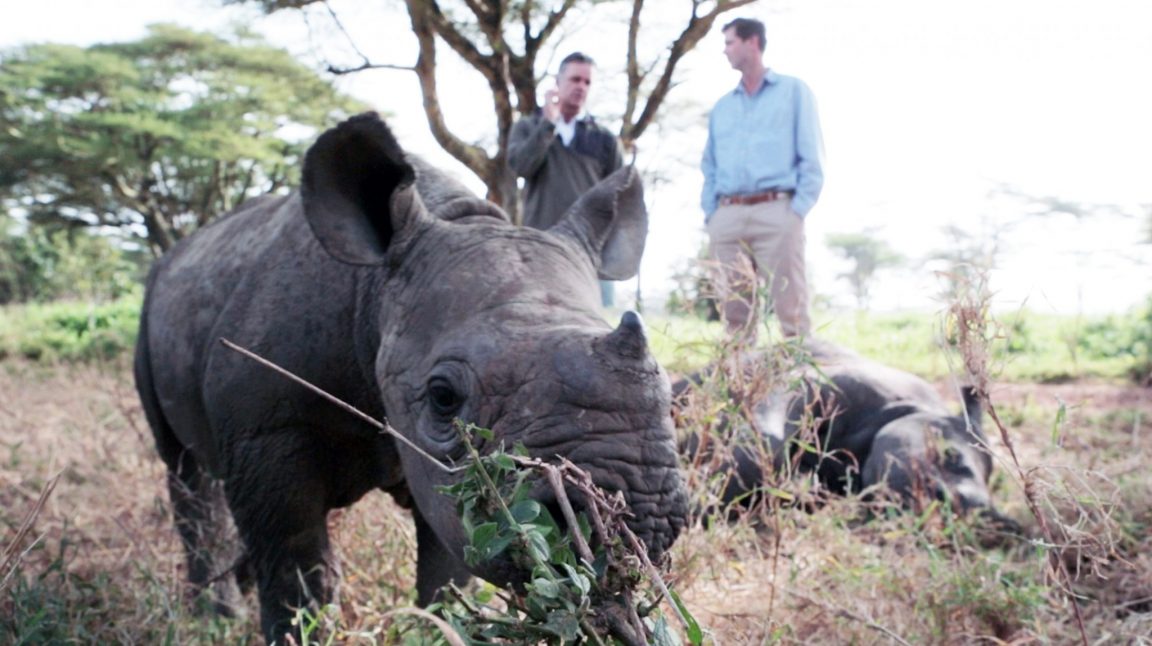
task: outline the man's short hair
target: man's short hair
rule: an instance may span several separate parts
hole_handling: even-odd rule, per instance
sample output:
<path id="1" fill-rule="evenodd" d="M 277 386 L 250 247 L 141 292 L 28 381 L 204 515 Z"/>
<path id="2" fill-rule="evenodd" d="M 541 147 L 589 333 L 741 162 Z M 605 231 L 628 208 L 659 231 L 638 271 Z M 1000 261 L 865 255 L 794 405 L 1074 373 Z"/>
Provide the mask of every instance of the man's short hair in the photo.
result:
<path id="1" fill-rule="evenodd" d="M 735 29 L 737 37 L 744 41 L 754 36 L 758 39 L 759 48 L 762 53 L 765 49 L 766 43 L 766 32 L 764 23 L 756 19 L 744 18 L 737 18 L 723 26 L 722 32 L 726 31 L 731 28 Z"/>
<path id="2" fill-rule="evenodd" d="M 566 66 L 570 63 L 580 63 L 594 66 L 595 62 L 591 57 L 581 52 L 576 51 L 566 56 L 561 62 L 559 68 L 558 75 L 563 75 Z"/>

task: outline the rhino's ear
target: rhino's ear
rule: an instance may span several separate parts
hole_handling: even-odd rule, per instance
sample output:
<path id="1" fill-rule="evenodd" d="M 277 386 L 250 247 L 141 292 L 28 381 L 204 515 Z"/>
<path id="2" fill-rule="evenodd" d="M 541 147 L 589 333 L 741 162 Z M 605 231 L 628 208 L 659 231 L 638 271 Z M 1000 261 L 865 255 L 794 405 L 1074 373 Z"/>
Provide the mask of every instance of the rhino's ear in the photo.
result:
<path id="1" fill-rule="evenodd" d="M 323 133 L 305 155 L 301 193 L 305 216 L 317 238 L 328 253 L 342 262 L 365 265 L 380 264 L 386 260 L 388 249 L 398 234 L 428 215 L 414 189 L 415 173 L 392 134 L 376 113 L 369 112 L 356 116 Z"/>
<path id="2" fill-rule="evenodd" d="M 644 249 L 648 230 L 648 218 L 643 196 L 643 188 L 639 174 L 631 165 L 618 170 L 597 184 L 578 199 L 565 216 L 551 231 L 556 234 L 569 236 L 585 247 L 591 256 L 601 279 L 612 280 L 626 280 L 637 274 Z"/>
<path id="3" fill-rule="evenodd" d="M 984 435 L 982 427 L 983 408 L 981 399 L 978 391 L 975 387 L 966 385 L 961 388 L 961 392 L 965 410 L 961 416 L 962 420 L 966 417 L 968 422 L 968 427 L 978 439 L 983 439 Z"/>

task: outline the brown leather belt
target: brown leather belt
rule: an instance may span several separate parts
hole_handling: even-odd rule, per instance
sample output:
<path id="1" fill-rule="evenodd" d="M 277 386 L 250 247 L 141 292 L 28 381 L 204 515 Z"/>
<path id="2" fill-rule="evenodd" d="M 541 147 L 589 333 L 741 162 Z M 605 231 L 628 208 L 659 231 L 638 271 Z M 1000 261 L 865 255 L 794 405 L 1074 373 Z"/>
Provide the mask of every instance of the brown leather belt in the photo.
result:
<path id="1" fill-rule="evenodd" d="M 721 196 L 719 199 L 719 205 L 751 205 L 783 199 L 791 196 L 793 192 L 789 191 L 770 190 L 758 193 L 741 195 Z"/>

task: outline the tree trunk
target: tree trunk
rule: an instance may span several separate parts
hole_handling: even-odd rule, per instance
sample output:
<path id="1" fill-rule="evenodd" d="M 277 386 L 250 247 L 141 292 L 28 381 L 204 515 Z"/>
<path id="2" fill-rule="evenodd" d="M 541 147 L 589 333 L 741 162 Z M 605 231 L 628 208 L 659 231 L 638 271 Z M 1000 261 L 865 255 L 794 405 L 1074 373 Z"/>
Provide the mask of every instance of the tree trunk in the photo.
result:
<path id="1" fill-rule="evenodd" d="M 490 171 L 483 179 L 488 189 L 486 199 L 503 207 L 517 226 L 522 225 L 522 215 L 520 207 L 520 199 L 516 173 L 505 162 L 497 161 L 490 165 Z"/>

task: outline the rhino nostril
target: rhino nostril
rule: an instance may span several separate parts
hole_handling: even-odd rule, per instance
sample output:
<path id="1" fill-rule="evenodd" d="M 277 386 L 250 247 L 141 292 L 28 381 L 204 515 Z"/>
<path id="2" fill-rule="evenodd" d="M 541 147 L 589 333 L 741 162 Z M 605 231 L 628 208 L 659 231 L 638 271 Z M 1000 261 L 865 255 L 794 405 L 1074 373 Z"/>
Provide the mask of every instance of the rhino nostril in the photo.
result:
<path id="1" fill-rule="evenodd" d="M 955 500 L 952 491 L 943 483 L 936 482 L 931 485 L 931 491 L 934 499 L 947 505 L 951 505 L 955 504 Z"/>

